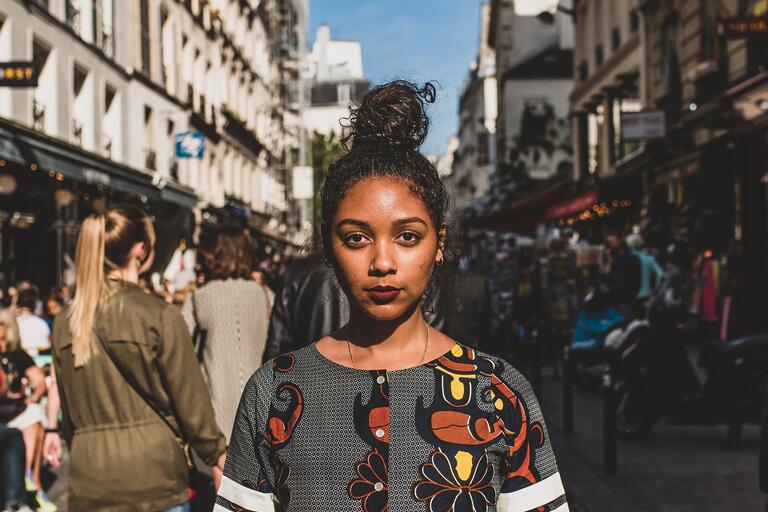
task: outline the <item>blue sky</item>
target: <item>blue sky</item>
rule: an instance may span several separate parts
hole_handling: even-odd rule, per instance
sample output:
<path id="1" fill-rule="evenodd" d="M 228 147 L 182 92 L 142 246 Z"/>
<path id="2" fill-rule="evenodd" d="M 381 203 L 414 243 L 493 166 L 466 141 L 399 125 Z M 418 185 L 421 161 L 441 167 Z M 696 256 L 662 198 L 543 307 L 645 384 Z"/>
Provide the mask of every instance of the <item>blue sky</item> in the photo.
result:
<path id="1" fill-rule="evenodd" d="M 439 81 L 438 98 L 430 113 L 432 124 L 431 133 L 422 150 L 426 154 L 442 152 L 449 137 L 456 132 L 458 121 L 458 102 L 464 78 L 477 52 L 481 0 L 311 0 L 309 43 L 313 42 L 316 28 L 324 22 L 330 26 L 332 38 L 357 40 L 362 44 L 364 73 L 372 82 L 379 83 L 398 78 L 403 78 L 422 83 L 427 80 Z"/>

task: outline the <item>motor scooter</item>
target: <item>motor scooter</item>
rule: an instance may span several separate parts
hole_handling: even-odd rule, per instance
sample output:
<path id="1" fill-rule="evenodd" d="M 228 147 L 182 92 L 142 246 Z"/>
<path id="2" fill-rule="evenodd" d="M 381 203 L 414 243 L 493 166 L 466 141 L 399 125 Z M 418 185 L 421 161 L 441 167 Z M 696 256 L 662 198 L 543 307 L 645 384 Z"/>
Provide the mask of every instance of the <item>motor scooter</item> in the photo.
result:
<path id="1" fill-rule="evenodd" d="M 612 366 L 613 383 L 616 400 L 615 426 L 619 435 L 626 439 L 641 439 L 650 433 L 654 425 L 662 418 L 673 424 L 723 425 L 739 426 L 745 423 L 759 423 L 768 374 L 768 334 L 757 334 L 728 341 L 702 341 L 698 333 L 696 317 L 679 304 L 669 304 L 659 301 L 651 306 L 648 321 L 634 326 L 632 330 L 612 342 L 605 350 Z"/>

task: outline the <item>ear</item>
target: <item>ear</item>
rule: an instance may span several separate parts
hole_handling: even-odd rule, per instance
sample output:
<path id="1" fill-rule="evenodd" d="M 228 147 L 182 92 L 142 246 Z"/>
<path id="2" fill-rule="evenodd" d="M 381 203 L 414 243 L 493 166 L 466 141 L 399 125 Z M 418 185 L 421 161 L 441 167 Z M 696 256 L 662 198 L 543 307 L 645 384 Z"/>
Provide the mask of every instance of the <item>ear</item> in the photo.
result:
<path id="1" fill-rule="evenodd" d="M 447 225 L 442 225 L 438 231 L 438 245 L 435 257 L 435 262 L 444 260 L 445 256 L 445 247 L 447 239 Z"/>

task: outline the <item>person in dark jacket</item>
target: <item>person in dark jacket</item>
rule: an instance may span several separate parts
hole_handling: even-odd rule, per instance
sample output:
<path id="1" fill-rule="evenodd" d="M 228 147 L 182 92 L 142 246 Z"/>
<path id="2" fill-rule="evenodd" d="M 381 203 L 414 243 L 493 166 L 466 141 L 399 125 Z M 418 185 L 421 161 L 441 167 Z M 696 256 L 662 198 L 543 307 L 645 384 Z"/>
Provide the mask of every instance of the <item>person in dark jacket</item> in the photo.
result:
<path id="1" fill-rule="evenodd" d="M 335 330 L 346 322 L 349 315 L 349 304 L 338 286 L 332 269 L 318 256 L 313 255 L 293 261 L 287 265 L 282 286 L 275 299 L 271 315 L 263 361 L 267 361 L 280 355 L 306 346 Z"/>
<path id="2" fill-rule="evenodd" d="M 337 282 L 333 271 L 320 256 L 312 255 L 289 263 L 286 269 L 283 286 L 275 298 L 270 321 L 263 361 L 268 361 L 278 356 L 307 346 L 341 327 L 349 319 L 349 302 Z M 486 296 L 484 286 L 479 284 L 477 277 L 463 274 L 453 279 L 454 270 L 445 265 L 446 270 L 436 271 L 424 297 L 424 317 L 430 325 L 457 339 L 466 339 L 470 343 L 479 343 L 485 331 L 482 325 L 485 316 L 480 312 L 487 308 L 480 296 Z M 463 300 L 461 309 L 457 307 L 456 298 Z"/>

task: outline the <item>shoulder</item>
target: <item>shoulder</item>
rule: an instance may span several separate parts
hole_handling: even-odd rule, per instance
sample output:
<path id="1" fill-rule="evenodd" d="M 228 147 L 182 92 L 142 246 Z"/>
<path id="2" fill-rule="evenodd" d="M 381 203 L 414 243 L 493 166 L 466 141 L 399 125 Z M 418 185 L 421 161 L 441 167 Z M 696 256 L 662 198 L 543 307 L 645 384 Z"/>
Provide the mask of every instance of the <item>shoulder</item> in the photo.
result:
<path id="1" fill-rule="evenodd" d="M 48 324 L 41 318 L 36 315 L 25 315 L 16 317 L 20 328 L 32 329 L 43 330 L 49 330 Z"/>
<path id="2" fill-rule="evenodd" d="M 23 369 L 36 365 L 33 359 L 28 353 L 23 350 L 17 350 L 6 354 L 7 357 L 12 360 Z"/>

